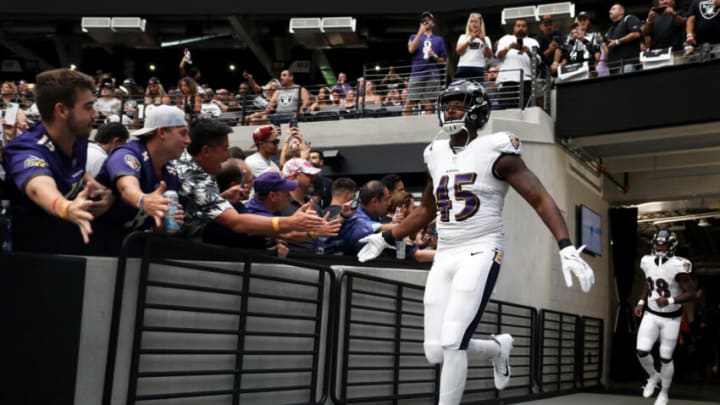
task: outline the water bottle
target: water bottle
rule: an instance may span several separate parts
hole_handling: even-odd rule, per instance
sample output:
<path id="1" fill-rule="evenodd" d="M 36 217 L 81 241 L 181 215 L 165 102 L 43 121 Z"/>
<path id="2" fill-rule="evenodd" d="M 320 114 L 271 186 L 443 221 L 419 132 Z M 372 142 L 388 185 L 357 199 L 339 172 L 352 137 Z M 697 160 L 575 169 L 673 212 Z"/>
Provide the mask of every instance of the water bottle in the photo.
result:
<path id="1" fill-rule="evenodd" d="M 406 256 L 405 247 L 405 238 L 398 240 L 395 242 L 396 248 L 396 258 L 400 260 L 405 260 Z"/>
<path id="2" fill-rule="evenodd" d="M 326 253 L 325 251 L 328 240 L 328 239 L 329 238 L 321 236 L 317 237 L 313 244 L 314 244 L 314 252 L 319 255 L 323 255 Z"/>
<path id="3" fill-rule="evenodd" d="M 10 212 L 10 200 L 2 200 L 0 203 L 0 232 L 2 244 L 0 250 L 8 252 L 12 250 L 12 220 Z"/>
<path id="4" fill-rule="evenodd" d="M 164 227 L 167 232 L 175 232 L 180 230 L 180 226 L 177 221 L 175 217 L 176 212 L 179 199 L 177 192 L 172 190 L 168 190 L 163 193 L 163 197 L 171 200 L 168 211 L 166 213 L 164 219 Z"/>

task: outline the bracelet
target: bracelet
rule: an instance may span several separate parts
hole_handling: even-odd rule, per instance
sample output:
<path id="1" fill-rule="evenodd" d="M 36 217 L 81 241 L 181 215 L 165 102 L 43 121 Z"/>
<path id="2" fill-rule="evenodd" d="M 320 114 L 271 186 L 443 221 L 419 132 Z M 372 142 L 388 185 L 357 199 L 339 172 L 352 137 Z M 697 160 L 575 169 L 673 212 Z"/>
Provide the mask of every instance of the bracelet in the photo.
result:
<path id="1" fill-rule="evenodd" d="M 60 218 L 64 220 L 68 218 L 68 211 L 69 205 L 72 203 L 69 201 L 65 201 L 65 202 L 61 209 L 59 214 Z"/>
<path id="2" fill-rule="evenodd" d="M 341 211 L 340 215 L 342 219 L 343 218 L 345 220 L 349 219 L 351 217 L 349 216 L 344 215 Z"/>
<path id="3" fill-rule="evenodd" d="M 637 305 L 644 305 L 645 303 L 646 302 L 642 299 L 640 299 L 637 303 Z"/>
<path id="4" fill-rule="evenodd" d="M 136 199 L 136 204 L 137 208 L 142 209 L 143 207 L 145 194 L 141 192 L 140 192 Z"/>
<path id="5" fill-rule="evenodd" d="M 668 301 L 668 305 L 672 305 L 675 304 L 675 299 L 673 297 L 669 297 L 671 298 L 668 298 L 667 303 Z"/>
<path id="6" fill-rule="evenodd" d="M 274 232 L 276 233 L 280 233 L 279 219 L 281 219 L 278 217 L 273 217 L 272 220 L 272 227 Z"/>
<path id="7" fill-rule="evenodd" d="M 565 238 L 557 241 L 559 250 L 561 250 L 569 246 L 572 246 L 572 243 L 570 239 L 569 238 Z"/>
<path id="8" fill-rule="evenodd" d="M 54 213 L 55 213 L 56 207 L 57 202 L 58 202 L 61 197 L 62 196 L 57 196 L 53 201 L 51 205 L 51 212 Z"/>

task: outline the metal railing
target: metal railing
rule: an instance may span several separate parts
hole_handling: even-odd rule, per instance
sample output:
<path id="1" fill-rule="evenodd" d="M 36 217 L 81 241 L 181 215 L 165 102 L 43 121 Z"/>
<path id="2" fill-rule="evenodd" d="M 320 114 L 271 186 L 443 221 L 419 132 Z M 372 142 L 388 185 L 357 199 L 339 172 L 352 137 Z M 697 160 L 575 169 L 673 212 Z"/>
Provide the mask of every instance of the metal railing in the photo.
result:
<path id="1" fill-rule="evenodd" d="M 234 405 L 247 400 L 281 403 L 323 403 L 327 392 L 329 357 L 322 342 L 327 346 L 333 331 L 328 322 L 333 319 L 333 297 L 334 273 L 326 267 L 284 260 L 283 265 L 295 267 L 289 273 L 287 268 L 261 264 L 276 260 L 247 251 L 214 247 L 176 239 L 136 234 L 143 242 L 127 400 L 128 404 L 161 400 L 226 396 Z M 167 258 L 173 252 L 188 257 L 193 252 L 227 262 L 194 262 Z"/>
<path id="2" fill-rule="evenodd" d="M 539 315 L 540 333 L 537 354 L 539 356 L 538 379 L 540 383 L 540 389 L 544 392 L 556 392 L 571 391 L 578 388 L 578 373 L 581 369 L 578 357 L 579 346 L 578 341 L 582 333 L 581 320 L 579 315 L 547 310 L 541 310 Z"/>
<path id="3" fill-rule="evenodd" d="M 432 403 L 436 401 L 440 367 L 427 364 L 423 348 L 423 287 L 416 285 L 346 271 L 339 278 L 341 292 L 334 379 L 332 385 L 332 398 L 335 403 L 400 402 L 411 399 L 416 403 Z M 503 398 L 530 396 L 535 385 L 533 349 L 536 336 L 537 311 L 530 307 L 491 300 L 486 308 L 474 336 L 486 339 L 489 335 L 504 332 L 511 333 L 515 341 L 511 364 L 514 373 L 511 384 L 502 394 Z M 492 367 L 489 362 L 477 363 L 470 354 L 465 400 L 491 400 L 499 398 L 501 394 L 494 388 Z"/>

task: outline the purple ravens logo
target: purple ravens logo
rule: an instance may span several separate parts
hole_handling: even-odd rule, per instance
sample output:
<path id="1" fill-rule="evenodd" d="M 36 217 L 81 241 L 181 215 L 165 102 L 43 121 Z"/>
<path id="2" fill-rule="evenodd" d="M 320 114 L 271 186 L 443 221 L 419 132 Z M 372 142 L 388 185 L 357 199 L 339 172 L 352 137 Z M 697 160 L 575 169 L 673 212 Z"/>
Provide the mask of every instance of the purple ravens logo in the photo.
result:
<path id="1" fill-rule="evenodd" d="M 512 134 L 508 134 L 511 145 L 515 148 L 514 149 L 518 150 L 520 146 L 520 139 L 516 136 Z"/>
<path id="2" fill-rule="evenodd" d="M 138 172 L 141 166 L 141 165 L 139 161 L 135 156 L 128 154 L 123 157 L 126 164 L 132 169 Z"/>

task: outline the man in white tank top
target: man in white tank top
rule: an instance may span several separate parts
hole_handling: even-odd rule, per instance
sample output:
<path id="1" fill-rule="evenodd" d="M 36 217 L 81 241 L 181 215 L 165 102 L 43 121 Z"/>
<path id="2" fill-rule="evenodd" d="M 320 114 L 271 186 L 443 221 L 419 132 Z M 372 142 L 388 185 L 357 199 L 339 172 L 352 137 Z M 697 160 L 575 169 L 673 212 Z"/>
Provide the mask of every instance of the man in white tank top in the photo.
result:
<path id="1" fill-rule="evenodd" d="M 635 308 L 635 315 L 642 318 L 638 333 L 636 347 L 639 361 L 649 377 L 643 391 L 643 397 L 648 398 L 652 396 L 658 382 L 662 382 L 661 390 L 656 399 L 654 405 L 666 405 L 668 401 L 668 393 L 674 371 L 672 357 L 677 341 L 680 329 L 682 316 L 682 304 L 695 299 L 696 295 L 695 286 L 690 276 L 692 265 L 690 261 L 674 254 L 678 241 L 674 233 L 664 229 L 657 232 L 652 239 L 652 254 L 643 256 L 639 265 L 644 273 L 646 281 L 641 297 Z M 654 344 L 659 338 L 661 346 L 659 350 L 661 366 L 660 373 L 655 370 L 653 357 L 649 355 Z"/>
<path id="2" fill-rule="evenodd" d="M 391 230 L 360 239 L 366 244 L 357 256 L 363 262 L 377 257 L 383 249 L 394 247 L 394 241 L 419 230 L 437 216 L 438 245 L 434 263 L 427 279 L 424 301 L 424 346 L 427 359 L 434 364 L 442 363 L 439 405 L 459 405 L 464 390 L 467 373 L 467 351 L 475 353 L 493 362 L 495 386 L 500 390 L 508 386 L 510 374 L 509 357 L 513 340 L 509 334 L 496 335 L 487 340 L 471 338 L 489 299 L 498 275 L 504 248 L 502 212 L 508 185 L 512 187 L 531 204 L 558 241 L 564 277 L 568 287 L 572 286 L 571 272 L 579 279 L 583 291 L 588 292 L 595 280 L 592 270 L 580 256 L 581 248 L 576 250 L 571 243 L 566 224 L 556 204 L 533 173 L 526 167 L 520 156 L 521 144 L 517 136 L 507 132 L 478 136 L 478 132 L 489 119 L 490 104 L 482 86 L 475 81 L 461 80 L 454 82 L 440 95 L 438 109 L 442 130 L 450 136 L 450 140 L 435 140 L 425 149 L 424 157 L 428 173 L 428 180 L 421 204 L 406 219 Z"/>

